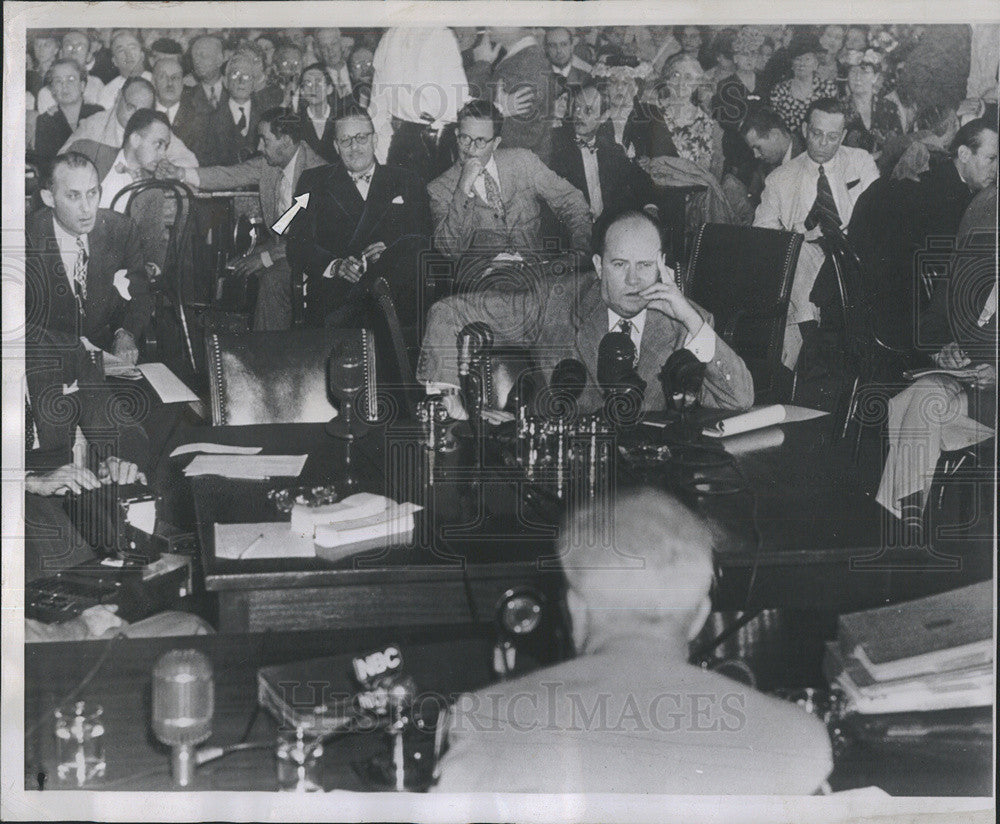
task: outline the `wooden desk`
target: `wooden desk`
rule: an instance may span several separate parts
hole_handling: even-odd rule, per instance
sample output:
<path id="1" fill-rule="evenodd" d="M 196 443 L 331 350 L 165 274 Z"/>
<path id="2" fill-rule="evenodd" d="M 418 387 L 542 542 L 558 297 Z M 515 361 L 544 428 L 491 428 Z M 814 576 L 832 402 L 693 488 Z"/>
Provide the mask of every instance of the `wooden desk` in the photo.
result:
<path id="1" fill-rule="evenodd" d="M 206 588 L 219 594 L 221 629 L 230 631 L 383 625 L 388 622 L 439 623 L 490 620 L 498 600 L 510 586 L 533 586 L 556 598 L 561 576 L 553 549 L 558 530 L 519 504 L 523 483 L 515 470 L 491 470 L 479 484 L 455 461 L 429 490 L 417 430 L 400 425 L 362 440 L 353 448 L 353 462 L 360 489 L 422 504 L 413 546 L 368 553 L 334 564 L 318 559 L 226 561 L 213 552 L 213 523 L 283 520 L 265 498 L 271 487 L 343 481 L 344 444 L 325 435 L 321 424 L 213 428 L 186 433 L 179 439 L 262 446 L 267 453 L 310 454 L 300 479 L 250 483 L 203 477 L 190 483 L 203 550 Z M 681 491 L 681 498 L 718 524 L 716 609 L 777 607 L 847 611 L 885 602 L 893 593 L 893 576 L 902 560 L 917 566 L 928 557 L 927 549 L 890 549 L 886 515 L 867 492 L 860 490 L 856 469 L 831 442 L 829 419 L 822 418 L 757 432 L 763 446 L 736 455 L 746 489 L 731 494 L 707 496 Z M 934 590 L 952 587 L 971 569 L 968 564 L 955 572 L 923 576 Z M 645 482 L 676 489 L 675 467 L 645 477 Z M 174 483 L 186 489 L 181 473 L 189 458 L 169 461 Z"/>
<path id="2" fill-rule="evenodd" d="M 265 665 L 343 654 L 346 667 L 351 656 L 394 640 L 400 644 L 406 669 L 415 678 L 418 694 L 434 693 L 450 699 L 462 691 L 481 687 L 493 680 L 488 666 L 492 639 L 485 628 L 453 627 L 435 629 L 391 628 L 347 632 L 265 633 L 117 641 L 107 660 L 80 696 L 105 706 L 106 780 L 92 785 L 91 790 L 158 791 L 174 789 L 169 773 L 169 751 L 156 741 L 149 727 L 151 670 L 160 656 L 171 648 L 198 648 L 212 660 L 216 690 L 216 703 L 209 746 L 228 746 L 241 740 L 273 742 L 278 722 L 262 709 L 255 720 L 257 668 Z M 835 790 L 876 785 L 895 795 L 990 795 L 993 774 L 991 762 L 981 751 L 956 748 L 950 761 L 928 758 L 923 746 L 909 752 L 898 747 L 889 754 L 852 744 L 838 757 L 830 783 Z M 55 748 L 50 709 L 78 684 L 106 651 L 106 641 L 27 645 L 25 657 L 25 789 L 37 790 L 39 772 L 47 774 L 46 789 L 59 788 L 53 773 Z M 277 782 L 273 748 L 236 752 L 198 768 L 190 790 L 275 791 Z M 344 735 L 326 746 L 323 762 L 324 789 L 372 790 L 361 780 L 352 765 L 388 751 L 385 735 L 377 731 Z"/>

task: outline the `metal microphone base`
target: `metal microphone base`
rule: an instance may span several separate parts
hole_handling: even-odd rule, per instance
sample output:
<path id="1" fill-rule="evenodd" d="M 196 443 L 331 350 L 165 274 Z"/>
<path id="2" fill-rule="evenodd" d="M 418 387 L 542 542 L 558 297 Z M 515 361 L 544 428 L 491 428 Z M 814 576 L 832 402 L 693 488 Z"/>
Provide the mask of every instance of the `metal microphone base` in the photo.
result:
<path id="1" fill-rule="evenodd" d="M 185 787 L 189 785 L 193 777 L 196 763 L 195 758 L 195 749 L 193 745 L 176 745 L 172 747 L 171 764 L 171 771 L 174 782 L 177 786 Z"/>

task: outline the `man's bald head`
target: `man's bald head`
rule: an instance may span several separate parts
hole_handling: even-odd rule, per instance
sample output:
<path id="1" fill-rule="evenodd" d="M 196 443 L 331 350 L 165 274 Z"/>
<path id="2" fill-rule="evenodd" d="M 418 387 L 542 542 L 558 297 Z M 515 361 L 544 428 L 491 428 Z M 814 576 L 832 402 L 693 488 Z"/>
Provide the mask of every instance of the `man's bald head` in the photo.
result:
<path id="1" fill-rule="evenodd" d="M 585 605 L 587 638 L 601 637 L 627 628 L 660 627 L 665 635 L 681 633 L 688 637 L 699 629 L 713 576 L 713 535 L 705 523 L 673 497 L 652 488 L 618 494 L 611 507 L 594 506 L 580 510 L 569 519 L 559 541 L 560 556 L 570 592 L 575 637 L 581 603 Z"/>

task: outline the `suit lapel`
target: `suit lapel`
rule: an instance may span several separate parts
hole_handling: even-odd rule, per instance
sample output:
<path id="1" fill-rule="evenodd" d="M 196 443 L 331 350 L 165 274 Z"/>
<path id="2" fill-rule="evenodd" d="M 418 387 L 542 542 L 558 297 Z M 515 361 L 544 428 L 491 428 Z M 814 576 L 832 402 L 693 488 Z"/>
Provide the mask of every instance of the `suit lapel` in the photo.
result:
<path id="1" fill-rule="evenodd" d="M 364 206 L 353 239 L 356 243 L 364 240 L 381 220 L 389 206 L 391 191 L 391 185 L 390 174 L 384 166 L 377 164 L 371 181 L 367 198 L 364 202 Z"/>
<path id="2" fill-rule="evenodd" d="M 328 173 L 328 189 L 330 198 L 333 202 L 346 217 L 349 226 L 357 227 L 361 218 L 365 204 L 361 196 L 346 170 L 341 165 L 330 165 Z"/>
<path id="3" fill-rule="evenodd" d="M 607 309 L 601 298 L 599 280 L 595 278 L 593 282 L 585 285 L 579 294 L 579 302 L 574 311 L 574 321 L 576 328 L 576 348 L 579 360 L 586 365 L 591 382 L 597 386 L 596 366 L 598 349 L 601 340 L 608 330 L 607 325 L 608 320 Z"/>

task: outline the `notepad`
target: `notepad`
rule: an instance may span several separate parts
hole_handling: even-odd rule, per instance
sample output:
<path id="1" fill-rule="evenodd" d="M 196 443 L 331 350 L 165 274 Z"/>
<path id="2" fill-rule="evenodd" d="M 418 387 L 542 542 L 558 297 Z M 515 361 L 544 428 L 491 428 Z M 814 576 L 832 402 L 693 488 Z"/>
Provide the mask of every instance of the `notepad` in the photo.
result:
<path id="1" fill-rule="evenodd" d="M 138 366 L 138 369 L 165 403 L 189 402 L 198 400 L 198 396 L 186 385 L 165 365 L 161 363 L 146 363 Z"/>
<path id="2" fill-rule="evenodd" d="M 307 461 L 307 455 L 203 455 L 196 456 L 184 471 L 186 476 L 213 475 L 238 479 L 265 479 L 275 477 L 298 477 Z"/>
<path id="3" fill-rule="evenodd" d="M 242 446 L 235 446 L 220 444 L 200 442 L 181 445 L 174 449 L 170 454 L 171 458 L 193 453 L 248 455 L 258 454 L 262 451 L 262 447 Z"/>
<path id="4" fill-rule="evenodd" d="M 760 429 L 777 424 L 803 421 L 829 414 L 819 410 L 796 406 L 775 404 L 770 406 L 761 407 L 720 421 L 712 427 L 703 430 L 703 434 L 710 437 L 720 438 Z"/>
<path id="5" fill-rule="evenodd" d="M 227 560 L 249 560 L 271 558 L 315 557 L 316 553 L 312 539 L 293 534 L 287 521 L 277 522 L 242 524 L 214 524 L 215 558 Z"/>

